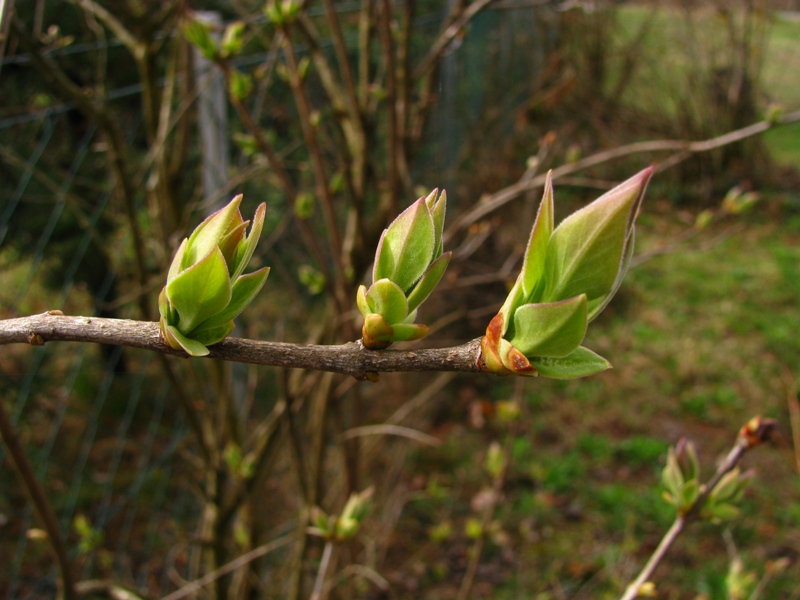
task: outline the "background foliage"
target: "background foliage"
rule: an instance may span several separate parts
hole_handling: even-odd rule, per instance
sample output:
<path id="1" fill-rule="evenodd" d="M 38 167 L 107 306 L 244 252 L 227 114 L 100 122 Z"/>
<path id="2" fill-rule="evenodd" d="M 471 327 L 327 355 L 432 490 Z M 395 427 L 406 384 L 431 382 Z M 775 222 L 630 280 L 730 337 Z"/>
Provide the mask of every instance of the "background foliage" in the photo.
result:
<path id="1" fill-rule="evenodd" d="M 373 510 L 357 539 L 338 548 L 329 576 L 332 593 L 343 597 L 450 598 L 462 588 L 478 538 L 486 537 L 472 588 L 473 597 L 596 598 L 617 596 L 671 520 L 656 483 L 669 444 L 691 436 L 709 469 L 741 423 L 757 412 L 782 421 L 780 442 L 747 458 L 760 473 L 727 537 L 708 525 L 683 540 L 658 582 L 663 597 L 732 597 L 725 582 L 736 557 L 760 577 L 783 557 L 791 566 L 772 581 L 761 597 L 796 598 L 800 488 L 788 410 L 796 395 L 800 245 L 800 126 L 794 124 L 701 156 L 673 156 L 651 185 L 639 227 L 638 265 L 589 334 L 591 346 L 612 360 L 616 370 L 574 383 L 435 375 L 384 376 L 379 384 L 363 386 L 334 376 L 193 361 L 166 361 L 137 351 L 88 346 L 4 347 L 0 356 L 0 399 L 12 414 L 39 477 L 48 489 L 80 578 L 116 579 L 150 597 L 161 597 L 253 548 L 292 535 L 289 543 L 211 587 L 216 597 L 307 597 L 325 546 L 304 534 L 310 505 L 338 515 L 350 493 L 374 485 Z M 348 174 L 341 116 L 329 97 L 307 37 L 266 21 L 260 2 L 195 2 L 191 9 L 219 10 L 224 24 L 243 19 L 242 51 L 220 63 L 253 83 L 251 93 L 225 100 L 229 166 L 218 190 L 203 189 L 201 125 L 193 52 L 181 30 L 191 12 L 185 2 L 18 2 L 0 74 L 0 278 L 0 315 L 4 318 L 58 308 L 66 313 L 156 319 L 157 295 L 176 244 L 219 203 L 243 191 L 245 215 L 267 202 L 266 224 L 253 267 L 270 265 L 273 273 L 257 301 L 239 320 L 236 336 L 326 344 L 358 337 L 355 289 L 367 272 L 381 228 L 425 190 L 447 187 L 450 224 L 481 198 L 520 179 L 538 153 L 540 170 L 626 143 L 656 138 L 705 139 L 800 105 L 800 25 L 759 2 L 591 5 L 492 3 L 453 38 L 407 97 L 420 108 L 419 122 L 407 117 L 404 142 L 393 139 L 383 24 L 390 25 L 397 45 L 407 22 L 409 64 L 420 66 L 449 20 L 440 3 L 398 4 L 388 19 L 389 3 L 371 3 L 375 40 L 364 60 L 372 78 L 357 91 L 368 155 L 361 189 Z M 535 191 L 450 237 L 453 264 L 424 311 L 433 332 L 424 345 L 447 345 L 480 336 L 513 282 L 539 197 Z M 56 573 L 24 495 L 5 459 L 0 466 L 0 587 L 8 598 L 52 596 Z M 636 155 L 558 183 L 559 202 L 576 207 L 661 155 Z M 706 228 L 695 228 L 698 212 L 717 207 L 734 184 L 761 194 L 757 209 L 744 218 L 719 213 Z M 345 76 L 325 2 L 307 9 L 337 78 Z M 336 3 L 346 57 L 357 66 L 360 4 Z M 431 448 L 403 437 L 351 434 L 368 424 L 392 424 L 426 432 L 440 442 Z M 501 479 L 481 468 L 496 441 L 510 459 Z M 353 249 L 345 248 L 353 206 L 360 221 Z M 316 122 L 320 150 L 315 153 L 307 127 Z M 337 222 L 343 237 L 336 245 L 330 222 Z M 511 405 L 521 412 L 515 421 L 503 411 Z M 293 78 L 309 102 L 303 109 Z"/>

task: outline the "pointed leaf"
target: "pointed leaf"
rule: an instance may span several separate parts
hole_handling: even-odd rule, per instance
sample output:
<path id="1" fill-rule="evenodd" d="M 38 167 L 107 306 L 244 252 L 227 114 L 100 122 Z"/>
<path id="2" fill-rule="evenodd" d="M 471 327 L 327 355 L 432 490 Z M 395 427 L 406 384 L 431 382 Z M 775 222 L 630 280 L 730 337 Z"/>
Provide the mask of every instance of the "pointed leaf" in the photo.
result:
<path id="1" fill-rule="evenodd" d="M 194 230 L 189 239 L 187 248 L 183 263 L 183 269 L 193 265 L 207 255 L 231 229 L 235 228 L 242 220 L 238 210 L 243 195 L 239 194 L 228 205 L 209 216 Z"/>
<path id="2" fill-rule="evenodd" d="M 171 338 L 170 342 L 177 342 L 182 349 L 188 354 L 195 357 L 199 357 L 208 355 L 209 351 L 207 347 L 201 343 L 185 336 L 174 326 L 168 326 L 167 330 Z"/>
<path id="3" fill-rule="evenodd" d="M 571 354 L 563 358 L 544 357 L 532 358 L 531 362 L 542 376 L 559 379 L 570 379 L 587 376 L 611 368 L 610 362 L 584 347 L 579 347 Z"/>
<path id="4" fill-rule="evenodd" d="M 230 273 L 233 273 L 236 262 L 236 258 L 239 245 L 244 239 L 246 229 L 250 221 L 242 221 L 227 233 L 219 240 L 218 245 L 226 261 Z"/>
<path id="5" fill-rule="evenodd" d="M 392 324 L 402 322 L 408 314 L 408 304 L 405 295 L 398 285 L 388 279 L 381 279 L 373 284 L 366 293 L 366 297 L 369 308 L 372 313 L 382 315 L 386 322 Z"/>
<path id="6" fill-rule="evenodd" d="M 208 346 L 218 343 L 224 339 L 234 330 L 235 326 L 233 320 L 212 327 L 208 327 L 202 325 L 192 332 L 191 339 Z"/>
<path id="7" fill-rule="evenodd" d="M 433 219 L 423 199 L 419 199 L 399 215 L 382 236 L 373 276 L 374 281 L 385 278 L 392 280 L 405 292 L 422 276 L 431 261 L 435 245 L 435 235 Z"/>
<path id="8" fill-rule="evenodd" d="M 421 324 L 393 324 L 392 327 L 393 331 L 392 338 L 392 342 L 407 341 L 411 341 L 419 339 L 428 334 L 428 326 Z"/>
<path id="9" fill-rule="evenodd" d="M 514 285 L 511 289 L 498 314 L 502 319 L 499 335 L 504 336 L 508 333 L 513 334 L 513 331 L 509 332 L 509 328 L 513 329 L 513 320 L 512 316 L 517 309 L 524 304 L 525 300 L 522 284 L 523 273 L 520 273 Z"/>
<path id="10" fill-rule="evenodd" d="M 233 320 L 249 305 L 262 288 L 270 272 L 270 267 L 265 267 L 249 274 L 240 276 L 232 286 L 231 298 L 227 306 L 221 311 L 199 324 L 196 329 L 190 334 L 195 337 L 196 330 L 214 328 Z"/>
<path id="11" fill-rule="evenodd" d="M 170 308 L 165 286 L 161 291 L 158 299 L 159 313 L 162 319 L 169 320 L 170 314 Z"/>
<path id="12" fill-rule="evenodd" d="M 599 298 L 604 298 L 611 292 L 628 246 L 628 239 L 644 190 L 653 171 L 649 168 L 621 184 L 566 219 L 554 230 L 547 247 L 546 268 L 547 281 L 543 297 L 543 301 L 555 301 L 585 293 L 591 306 Z"/>
<path id="13" fill-rule="evenodd" d="M 514 312 L 514 336 L 508 341 L 527 357 L 563 357 L 572 353 L 582 343 L 587 327 L 587 308 L 586 295 L 580 296 L 559 302 L 543 304 L 525 304 Z"/>
<path id="14" fill-rule="evenodd" d="M 239 245 L 235 262 L 235 268 L 233 269 L 232 280 L 234 280 L 241 275 L 252 257 L 261 235 L 265 218 L 266 204 L 262 202 L 258 207 L 254 216 L 249 235 Z"/>
<path id="15" fill-rule="evenodd" d="M 439 257 L 443 251 L 443 232 L 446 209 L 446 191 L 442 190 L 441 194 L 437 197 L 438 189 L 434 189 L 425 200 L 434 221 L 435 239 L 435 246 L 433 256 L 435 258 Z"/>
<path id="16" fill-rule="evenodd" d="M 188 242 L 188 238 L 184 238 L 177 250 L 169 269 L 167 281 L 168 283 L 174 279 L 183 269 L 184 258 Z"/>
<path id="17" fill-rule="evenodd" d="M 357 305 L 360 312 L 364 317 L 372 313 L 367 300 L 366 295 L 367 288 L 363 285 L 360 285 L 357 291 Z"/>
<path id="18" fill-rule="evenodd" d="M 554 197 L 552 183 L 552 171 L 547 174 L 542 201 L 541 201 L 526 250 L 522 269 L 523 277 L 522 281 L 523 291 L 526 302 L 535 303 L 540 301 L 535 294 L 540 293 L 544 286 L 545 264 L 547 246 L 553 231 L 554 223 Z"/>
<path id="19" fill-rule="evenodd" d="M 614 297 L 626 275 L 633 255 L 635 236 L 634 230 L 631 230 L 628 240 L 624 249 L 621 263 L 615 280 L 609 293 L 605 296 L 595 300 L 589 307 L 588 321 L 590 322 L 596 318 L 606 307 Z"/>
<path id="20" fill-rule="evenodd" d="M 424 302 L 442 278 L 452 256 L 452 252 L 446 252 L 434 261 L 414 287 L 408 297 L 408 306 L 409 310 L 413 311 Z"/>
<path id="21" fill-rule="evenodd" d="M 202 322 L 224 309 L 231 299 L 231 287 L 226 264 L 219 248 L 215 246 L 212 252 L 198 263 L 182 272 L 167 284 L 167 293 L 169 301 L 179 316 L 178 326 L 181 331 L 188 333 Z"/>

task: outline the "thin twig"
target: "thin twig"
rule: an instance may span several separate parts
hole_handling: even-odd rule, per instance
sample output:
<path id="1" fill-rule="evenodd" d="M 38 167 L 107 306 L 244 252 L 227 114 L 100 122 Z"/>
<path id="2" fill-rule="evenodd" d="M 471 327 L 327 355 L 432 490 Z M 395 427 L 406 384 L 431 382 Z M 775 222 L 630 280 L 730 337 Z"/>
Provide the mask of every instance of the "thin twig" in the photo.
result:
<path id="1" fill-rule="evenodd" d="M 288 535 L 258 547 L 244 554 L 223 566 L 209 573 L 201 578 L 186 585 L 162 598 L 161 600 L 178 600 L 196 592 L 202 588 L 223 576 L 239 569 L 252 561 L 288 544 L 293 541 L 292 535 Z"/>
<path id="2" fill-rule="evenodd" d="M 333 549 L 333 542 L 328 540 L 324 548 L 319 568 L 311 597 L 311 600 L 321 600 L 322 596 L 324 581 L 331 560 Z"/>
<path id="3" fill-rule="evenodd" d="M 340 437 L 345 440 L 363 436 L 378 435 L 391 435 L 403 437 L 425 444 L 433 446 L 440 446 L 441 440 L 433 436 L 408 427 L 385 424 L 378 424 L 352 428 L 344 432 Z"/>
<path id="4" fill-rule="evenodd" d="M 633 154 L 659 152 L 672 152 L 681 155 L 706 152 L 758 135 L 772 128 L 800 121 L 800 109 L 786 114 L 776 120 L 764 120 L 717 137 L 706 140 L 693 142 L 684 140 L 658 140 L 634 143 L 599 152 L 578 161 L 553 169 L 552 174 L 553 181 L 576 172 Z M 459 218 L 445 231 L 444 238 L 446 243 L 458 232 L 468 227 L 475 222 L 528 191 L 543 186 L 547 175 L 543 174 L 530 179 L 524 176 L 518 182 L 482 199 L 473 209 L 468 211 Z M 657 168 L 662 171 L 663 161 Z"/>
<path id="5" fill-rule="evenodd" d="M 369 379 L 374 380 L 379 372 L 442 371 L 485 372 L 480 357 L 480 339 L 475 339 L 459 346 L 435 349 L 387 350 L 373 351 L 365 349 L 359 341 L 337 345 L 298 344 L 260 341 L 239 338 L 228 338 L 217 344 L 213 345 L 207 358 L 289 368 L 298 368 L 346 374 L 360 380 Z M 0 345 L 18 343 L 41 345 L 49 341 L 88 342 L 133 347 L 186 358 L 184 351 L 171 348 L 161 340 L 158 323 L 151 322 L 42 313 L 37 315 L 0 321 Z"/>
<path id="6" fill-rule="evenodd" d="M 73 600 L 77 599 L 73 577 L 66 549 L 55 515 L 44 491 L 37 479 L 35 473 L 19 440 L 12 422 L 2 402 L 0 400 L 0 435 L 8 450 L 9 455 L 21 482 L 31 501 L 38 517 L 47 533 L 49 545 L 53 553 L 61 575 L 61 592 L 60 597 L 64 600 Z"/>

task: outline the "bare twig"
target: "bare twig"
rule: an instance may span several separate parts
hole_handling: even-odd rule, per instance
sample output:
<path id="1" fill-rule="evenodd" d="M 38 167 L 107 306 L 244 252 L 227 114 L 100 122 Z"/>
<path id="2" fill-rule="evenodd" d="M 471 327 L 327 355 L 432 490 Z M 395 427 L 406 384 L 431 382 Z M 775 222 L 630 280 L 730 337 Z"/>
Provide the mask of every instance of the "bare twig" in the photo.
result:
<path id="1" fill-rule="evenodd" d="M 292 542 L 294 538 L 289 534 L 252 550 L 244 554 L 216 570 L 209 573 L 201 578 L 186 585 L 162 598 L 161 600 L 179 600 L 192 594 L 221 577 L 235 571 L 253 561 L 275 550 Z"/>
<path id="2" fill-rule="evenodd" d="M 433 349 L 393 350 L 372 351 L 364 348 L 360 342 L 351 342 L 339 345 L 311 345 L 260 341 L 237 338 L 228 338 L 210 348 L 209 358 L 236 362 L 341 373 L 360 379 L 374 379 L 378 372 L 442 371 L 484 372 L 479 362 L 481 340 L 475 339 L 456 347 Z M 188 356 L 182 351 L 173 349 L 164 343 L 160 336 L 158 323 L 152 322 L 64 315 L 47 313 L 0 321 L 0 345 L 18 343 L 41 345 L 49 341 L 89 342 L 133 347 L 181 357 Z"/>
<path id="3" fill-rule="evenodd" d="M 707 152 L 760 134 L 774 127 L 785 125 L 800 121 L 800 109 L 786 114 L 776 120 L 764 120 L 717 137 L 706 140 L 693 142 L 684 140 L 658 140 L 629 144 L 597 153 L 575 162 L 558 167 L 552 171 L 553 181 L 576 172 L 633 154 L 657 152 L 670 152 L 683 156 L 689 154 Z M 486 197 L 471 210 L 465 213 L 448 228 L 444 236 L 446 243 L 458 232 L 528 191 L 545 185 L 546 173 L 533 178 L 523 177 L 520 181 Z M 658 171 L 668 161 L 659 164 Z"/>
<path id="4" fill-rule="evenodd" d="M 77 599 L 74 581 L 65 545 L 59 529 L 57 520 L 45 493 L 39 482 L 15 431 L 14 426 L 2 402 L 0 402 L 0 435 L 8 450 L 9 455 L 21 482 L 29 497 L 37 515 L 47 533 L 49 545 L 53 553 L 61 575 L 61 584 L 60 597 L 64 600 L 73 600 Z"/>
<path id="5" fill-rule="evenodd" d="M 391 435 L 403 437 L 425 444 L 433 446 L 437 446 L 441 444 L 441 440 L 433 436 L 408 427 L 388 424 L 377 424 L 357 427 L 345 431 L 341 436 L 342 439 L 352 439 L 357 437 L 373 435 Z"/>
<path id="6" fill-rule="evenodd" d="M 311 597 L 311 600 L 321 600 L 323 591 L 323 587 L 328 568 L 330 564 L 333 550 L 333 542 L 328 540 L 324 548 L 313 590 Z"/>

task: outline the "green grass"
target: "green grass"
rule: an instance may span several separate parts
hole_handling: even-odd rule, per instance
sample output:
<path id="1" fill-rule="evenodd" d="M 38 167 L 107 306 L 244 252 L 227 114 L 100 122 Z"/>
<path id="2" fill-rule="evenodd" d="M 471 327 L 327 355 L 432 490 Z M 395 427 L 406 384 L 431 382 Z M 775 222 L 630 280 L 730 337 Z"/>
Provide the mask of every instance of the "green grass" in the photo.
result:
<path id="1" fill-rule="evenodd" d="M 800 377 L 800 244 L 792 207 L 763 206 L 738 222 L 723 223 L 667 254 L 656 256 L 631 271 L 620 293 L 600 320 L 591 326 L 586 344 L 610 359 L 616 368 L 593 378 L 571 382 L 525 381 L 527 402 L 512 449 L 508 478 L 496 515 L 497 526 L 509 534 L 508 547 L 489 542 L 481 564 L 495 579 L 483 589 L 483 598 L 615 598 L 651 552 L 673 518 L 672 508 L 661 498 L 660 475 L 668 446 L 687 436 L 697 444 L 704 480 L 712 475 L 717 459 L 730 447 L 740 426 L 756 413 L 780 418 L 784 441 L 789 436 L 782 373 L 784 366 Z M 800 477 L 793 469 L 791 450 L 785 444 L 760 446 L 743 460 L 743 468 L 755 468 L 758 474 L 745 499 L 741 517 L 728 526 L 747 569 L 760 577 L 771 560 L 800 552 L 795 534 L 800 518 Z M 466 519 L 477 515 L 468 505 L 490 482 L 479 466 L 490 440 L 503 440 L 508 427 L 490 420 L 481 431 L 456 430 L 439 450 L 420 450 L 420 456 L 438 457 L 438 466 L 421 459 L 416 465 L 449 472 L 450 499 L 429 504 L 425 515 L 405 513 L 398 529 L 411 531 L 423 524 L 446 521 L 459 533 Z M 721 527 L 709 524 L 690 528 L 681 538 L 655 577 L 661 598 L 692 598 L 702 593 L 721 599 L 730 562 Z M 676 216 L 666 212 L 647 219 L 639 230 L 640 254 L 667 244 L 686 228 Z M 787 598 L 795 591 L 798 569 L 794 562 L 787 572 L 773 578 L 761 597 L 767 599 Z M 427 598 L 448 597 L 460 580 L 458 568 L 426 579 Z M 469 552 L 470 542 L 460 533 L 452 535 L 428 564 L 441 565 Z M 509 399 L 513 393 L 513 382 L 497 380 L 490 395 Z M 762 216 L 767 213 L 782 215 L 774 221 Z"/>

